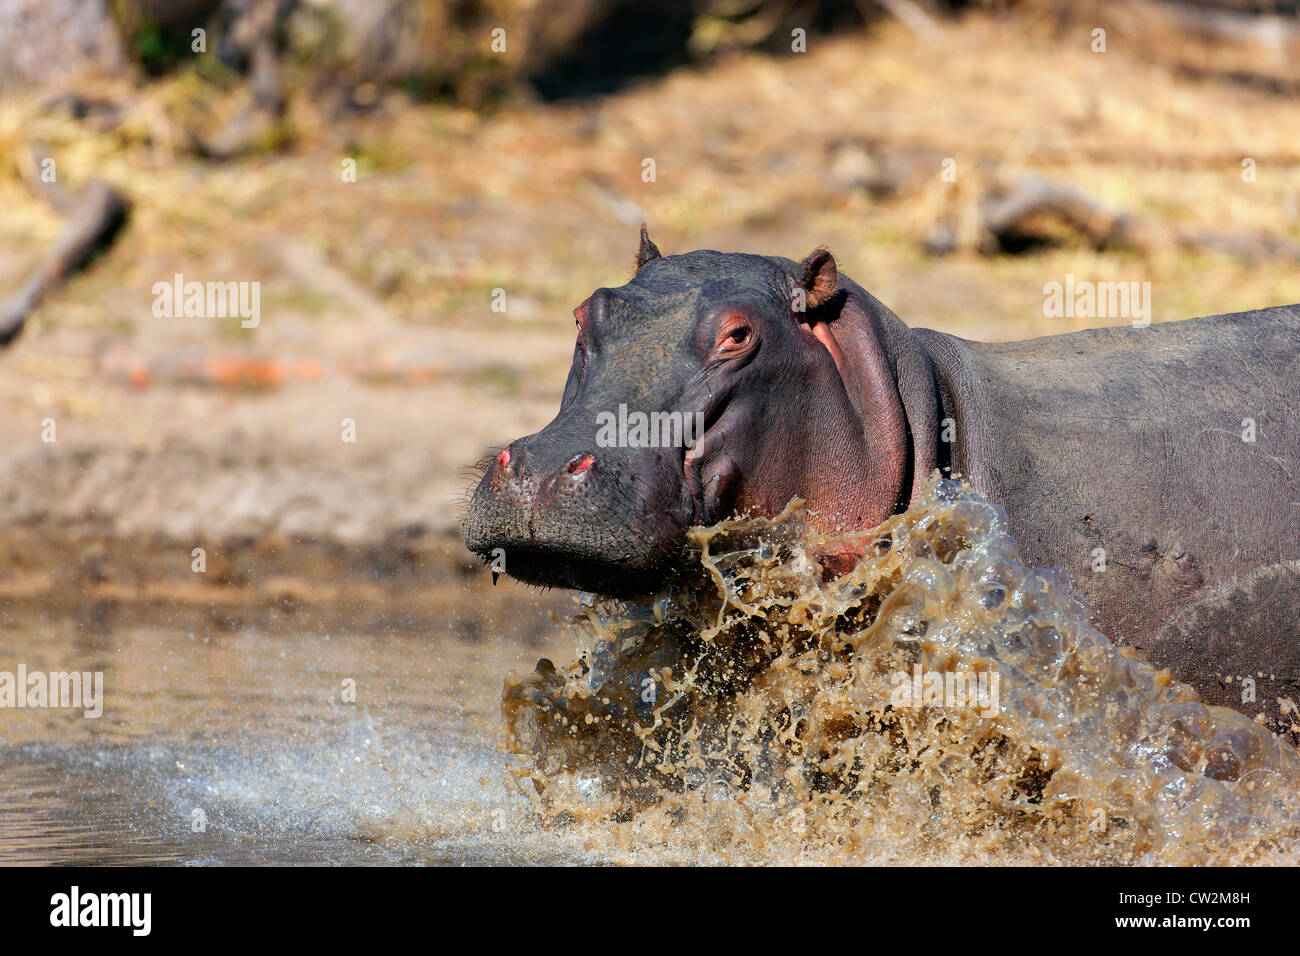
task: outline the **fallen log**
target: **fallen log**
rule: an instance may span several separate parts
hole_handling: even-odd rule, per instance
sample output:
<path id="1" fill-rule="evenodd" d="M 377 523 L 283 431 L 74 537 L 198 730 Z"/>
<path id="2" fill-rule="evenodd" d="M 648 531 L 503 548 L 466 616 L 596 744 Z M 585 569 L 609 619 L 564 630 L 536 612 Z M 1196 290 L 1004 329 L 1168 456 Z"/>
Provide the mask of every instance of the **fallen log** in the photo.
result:
<path id="1" fill-rule="evenodd" d="M 1003 247 L 1012 246 L 1017 238 L 1031 233 L 1034 220 L 1047 218 L 1054 219 L 1085 238 L 1090 245 L 1099 250 L 1117 247 L 1135 248 L 1147 252 L 1152 242 L 1141 221 L 1134 215 L 1112 209 L 1070 184 L 1028 174 L 1015 180 L 1005 187 L 997 186 L 987 190 L 980 199 L 981 224 Z"/>
<path id="2" fill-rule="evenodd" d="M 74 197 L 64 229 L 18 292 L 0 305 L 0 347 L 8 346 L 21 332 L 30 314 L 35 310 L 46 294 L 85 266 L 97 252 L 108 245 L 124 225 L 130 210 L 130 201 L 115 188 L 102 180 L 92 180 Z"/>

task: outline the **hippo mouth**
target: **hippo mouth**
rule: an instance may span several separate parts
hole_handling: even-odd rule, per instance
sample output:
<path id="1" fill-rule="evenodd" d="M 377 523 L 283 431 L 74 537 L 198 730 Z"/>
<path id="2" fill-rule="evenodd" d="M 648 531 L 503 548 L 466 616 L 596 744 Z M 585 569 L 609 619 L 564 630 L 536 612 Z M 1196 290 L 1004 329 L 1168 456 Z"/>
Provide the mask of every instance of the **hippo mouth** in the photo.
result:
<path id="1" fill-rule="evenodd" d="M 562 587 L 622 598 L 636 597 L 653 592 L 669 573 L 685 540 L 683 535 L 673 548 L 665 548 L 658 559 L 633 566 L 614 564 L 604 557 L 595 558 L 585 555 L 563 555 L 544 547 L 517 546 L 509 548 L 508 575 L 524 583 L 542 587 Z"/>
<path id="2" fill-rule="evenodd" d="M 678 470 L 671 483 L 679 487 L 677 506 L 660 509 L 642 516 L 651 526 L 632 526 L 638 545 L 651 544 L 649 552 L 634 551 L 616 530 L 609 541 L 595 551 L 523 541 L 509 548 L 509 574 L 517 580 L 549 587 L 560 586 L 622 598 L 646 595 L 658 589 L 677 561 L 686 542 L 687 527 L 710 524 L 726 516 L 737 476 L 728 459 L 715 460 L 705 455 L 720 442 L 720 405 L 707 417 L 705 430 L 682 454 L 662 463 Z M 664 474 L 655 477 L 668 484 Z"/>
<path id="3" fill-rule="evenodd" d="M 465 544 L 491 568 L 526 584 L 544 587 L 565 587 L 618 597 L 640 596 L 656 590 L 675 565 L 686 540 L 686 530 L 699 515 L 686 475 L 682 452 L 669 456 L 659 454 L 628 457 L 598 457 L 589 453 L 574 456 L 583 465 L 578 471 L 550 478 L 516 480 L 516 475 L 500 465 L 490 468 L 473 496 L 465 524 Z"/>

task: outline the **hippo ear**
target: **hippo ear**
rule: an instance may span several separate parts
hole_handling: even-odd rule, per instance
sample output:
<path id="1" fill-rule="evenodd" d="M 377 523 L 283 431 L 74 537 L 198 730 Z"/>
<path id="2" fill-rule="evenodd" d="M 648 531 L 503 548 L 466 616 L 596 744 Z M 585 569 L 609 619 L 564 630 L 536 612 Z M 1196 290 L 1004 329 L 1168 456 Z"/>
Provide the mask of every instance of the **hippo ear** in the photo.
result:
<path id="1" fill-rule="evenodd" d="M 642 223 L 640 229 L 640 245 L 636 260 L 636 267 L 638 271 L 649 262 L 662 257 L 660 251 L 648 235 L 646 224 Z"/>
<path id="2" fill-rule="evenodd" d="M 797 312 L 816 309 L 827 303 L 836 291 L 838 280 L 838 271 L 834 258 L 830 252 L 823 248 L 818 248 L 805 259 L 795 270 L 796 296 L 794 305 Z M 797 294 L 801 289 L 802 297 Z M 805 308 L 799 309 L 801 303 Z"/>

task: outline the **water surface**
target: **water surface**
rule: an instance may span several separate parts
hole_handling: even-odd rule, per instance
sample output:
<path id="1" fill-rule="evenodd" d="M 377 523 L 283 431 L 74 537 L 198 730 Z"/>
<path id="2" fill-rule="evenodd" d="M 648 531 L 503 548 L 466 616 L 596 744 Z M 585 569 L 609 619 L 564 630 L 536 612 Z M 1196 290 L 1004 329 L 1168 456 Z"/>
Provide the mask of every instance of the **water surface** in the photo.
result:
<path id="1" fill-rule="evenodd" d="M 499 702 L 504 674 L 531 668 L 539 650 L 503 642 L 472 643 L 402 631 L 373 634 L 263 633 L 253 629 L 204 633 L 153 626 L 97 632 L 72 622 L 18 624 L 9 618 L 0 633 L 0 667 L 103 670 L 105 683 L 103 716 L 87 720 L 80 711 L 0 709 L 0 863 L 253 864 L 576 862 L 595 858 L 563 831 L 539 831 L 527 804 L 504 772 Z M 355 703 L 342 700 L 348 680 L 355 681 Z M 553 653 L 572 653 L 571 643 L 561 636 Z"/>
<path id="2" fill-rule="evenodd" d="M 796 504 L 775 520 L 733 521 L 692 532 L 693 556 L 658 595 L 628 603 L 582 597 L 569 624 L 497 615 L 481 596 L 447 606 L 445 626 L 336 629 L 237 627 L 226 614 L 210 626 L 104 623 L 102 619 L 23 620 L 12 609 L 0 618 L 0 669 L 103 671 L 105 708 L 97 720 L 69 710 L 0 708 L 0 863 L 338 864 L 631 863 L 1295 864 L 1300 861 L 1300 754 L 1242 713 L 1201 704 L 1192 690 L 1096 633 L 1062 573 L 1022 566 L 1000 510 L 951 482 L 934 482 L 923 500 L 872 532 L 831 538 L 814 533 Z M 928 696 L 933 676 L 964 675 L 984 697 Z M 914 675 L 927 694 L 898 696 Z"/>

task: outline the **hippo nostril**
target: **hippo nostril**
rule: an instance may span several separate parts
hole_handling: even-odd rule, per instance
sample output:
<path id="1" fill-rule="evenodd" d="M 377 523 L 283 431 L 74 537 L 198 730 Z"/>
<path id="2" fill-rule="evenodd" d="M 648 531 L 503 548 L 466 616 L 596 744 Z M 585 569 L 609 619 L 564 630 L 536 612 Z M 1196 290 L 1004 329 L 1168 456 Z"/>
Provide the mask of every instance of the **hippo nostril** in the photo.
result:
<path id="1" fill-rule="evenodd" d="M 572 475 L 579 475 L 585 472 L 590 468 L 594 461 L 594 456 L 589 454 L 580 454 L 571 459 L 567 466 L 568 473 Z"/>

